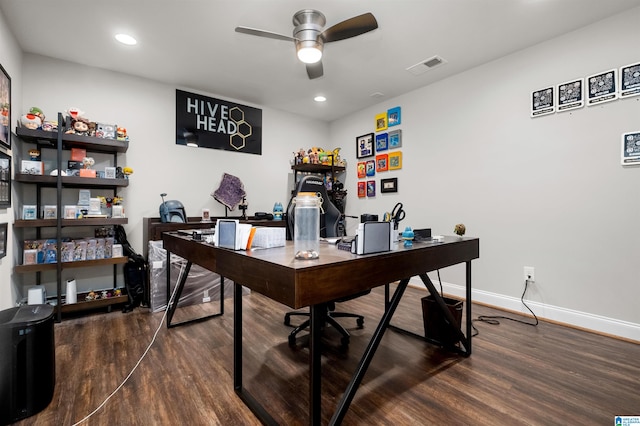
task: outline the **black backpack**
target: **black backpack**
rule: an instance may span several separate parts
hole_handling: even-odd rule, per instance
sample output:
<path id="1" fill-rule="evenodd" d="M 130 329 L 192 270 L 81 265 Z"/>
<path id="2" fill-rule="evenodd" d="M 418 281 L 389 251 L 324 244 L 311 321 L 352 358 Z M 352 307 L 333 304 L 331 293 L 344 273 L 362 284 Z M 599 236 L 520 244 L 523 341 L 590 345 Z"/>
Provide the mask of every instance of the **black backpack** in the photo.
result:
<path id="1" fill-rule="evenodd" d="M 124 313 L 132 311 L 136 307 L 140 306 L 144 299 L 146 292 L 145 290 L 148 284 L 148 266 L 146 261 L 143 256 L 135 252 L 127 239 L 125 229 L 120 225 L 114 225 L 115 239 L 123 246 L 123 252 L 129 259 L 123 268 L 124 278 L 126 290 L 129 298 L 129 303 L 125 305 L 122 311 Z"/>

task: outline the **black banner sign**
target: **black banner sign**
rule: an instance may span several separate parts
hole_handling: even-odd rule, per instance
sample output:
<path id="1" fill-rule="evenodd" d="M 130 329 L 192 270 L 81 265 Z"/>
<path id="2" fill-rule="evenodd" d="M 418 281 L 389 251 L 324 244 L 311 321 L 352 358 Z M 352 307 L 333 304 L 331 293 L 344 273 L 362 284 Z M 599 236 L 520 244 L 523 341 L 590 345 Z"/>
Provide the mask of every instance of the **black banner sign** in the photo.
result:
<path id="1" fill-rule="evenodd" d="M 262 114 L 262 110 L 255 108 L 187 92 L 176 90 L 176 144 L 226 150 L 261 155 Z"/>

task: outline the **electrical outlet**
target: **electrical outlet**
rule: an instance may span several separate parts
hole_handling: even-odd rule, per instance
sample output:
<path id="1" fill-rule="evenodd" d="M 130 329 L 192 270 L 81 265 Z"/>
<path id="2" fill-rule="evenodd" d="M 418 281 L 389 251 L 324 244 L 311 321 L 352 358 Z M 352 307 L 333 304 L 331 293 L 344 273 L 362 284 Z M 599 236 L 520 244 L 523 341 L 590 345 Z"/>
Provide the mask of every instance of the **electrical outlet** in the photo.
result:
<path id="1" fill-rule="evenodd" d="M 524 280 L 529 280 L 529 282 L 534 282 L 535 280 L 535 269 L 534 267 L 526 266 L 524 268 Z"/>

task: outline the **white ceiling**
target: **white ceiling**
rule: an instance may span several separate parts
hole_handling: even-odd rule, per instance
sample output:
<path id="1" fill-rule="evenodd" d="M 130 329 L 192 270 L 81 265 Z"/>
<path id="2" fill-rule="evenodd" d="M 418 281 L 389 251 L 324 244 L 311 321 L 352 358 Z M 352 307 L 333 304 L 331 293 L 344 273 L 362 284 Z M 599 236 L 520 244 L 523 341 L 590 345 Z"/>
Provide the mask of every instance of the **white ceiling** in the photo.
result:
<path id="1" fill-rule="evenodd" d="M 495 59 L 640 5 L 640 0 L 261 0 L 26 0 L 0 0 L 0 9 L 23 51 L 144 77 L 172 85 L 330 121 Z M 362 36 L 325 45 L 323 61 L 324 77 L 308 80 L 304 65 L 297 60 L 293 43 L 235 33 L 235 26 L 252 27 L 290 35 L 293 29 L 292 17 L 295 12 L 307 8 L 318 9 L 327 16 L 327 26 L 369 11 L 377 18 L 379 28 Z M 418 76 L 406 72 L 407 68 L 435 55 L 441 56 L 447 63 Z M 138 39 L 138 46 L 130 47 L 119 44 L 112 37 L 117 32 L 128 32 Z M 321 105 L 312 100 L 316 94 L 324 94 L 329 100 Z"/>

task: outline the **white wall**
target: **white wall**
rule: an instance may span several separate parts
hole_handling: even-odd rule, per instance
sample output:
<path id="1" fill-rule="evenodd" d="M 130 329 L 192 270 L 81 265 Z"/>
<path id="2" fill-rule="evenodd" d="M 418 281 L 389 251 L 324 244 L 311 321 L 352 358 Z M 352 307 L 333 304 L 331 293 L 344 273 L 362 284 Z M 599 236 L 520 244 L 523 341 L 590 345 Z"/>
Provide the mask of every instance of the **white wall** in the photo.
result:
<path id="1" fill-rule="evenodd" d="M 11 98 L 12 120 L 14 123 L 18 113 L 22 108 L 21 104 L 22 94 L 22 53 L 13 35 L 9 31 L 4 16 L 0 12 L 0 62 L 11 78 L 12 88 Z M 14 292 L 12 282 L 14 259 L 15 254 L 13 244 L 14 237 L 12 226 L 14 215 L 15 202 L 12 202 L 12 207 L 7 209 L 0 209 L 0 223 L 8 223 L 7 248 L 7 254 L 5 258 L 0 259 L 0 310 L 13 306 L 15 301 Z M 12 190 L 12 199 L 16 193 Z M 8 151 L 9 155 L 13 152 Z"/>
<path id="2" fill-rule="evenodd" d="M 355 136 L 373 131 L 374 115 L 396 106 L 402 107 L 403 167 L 400 171 L 378 173 L 377 179 L 398 176 L 398 194 L 380 194 L 373 199 L 356 199 L 355 159 L 350 161 L 346 181 L 348 214 L 384 213 L 401 200 L 408 214 L 401 226 L 432 227 L 434 234 L 452 234 L 455 223 L 464 222 L 468 236 L 480 237 L 480 260 L 473 262 L 473 283 L 476 299 L 514 309 L 524 310 L 519 300 L 524 288 L 523 266 L 535 266 L 536 281 L 526 296 L 540 316 L 640 340 L 640 271 L 636 266 L 640 257 L 640 228 L 635 225 L 640 215 L 639 167 L 620 167 L 621 132 L 640 130 L 640 97 L 632 98 L 533 119 L 529 117 L 529 99 L 531 91 L 639 61 L 637 42 L 640 38 L 640 8 L 434 84 L 332 123 L 331 140 L 352 142 L 342 151 L 350 160 L 355 158 Z M 445 269 L 441 274 L 451 292 L 459 292 L 464 281 L 463 267 Z"/>

